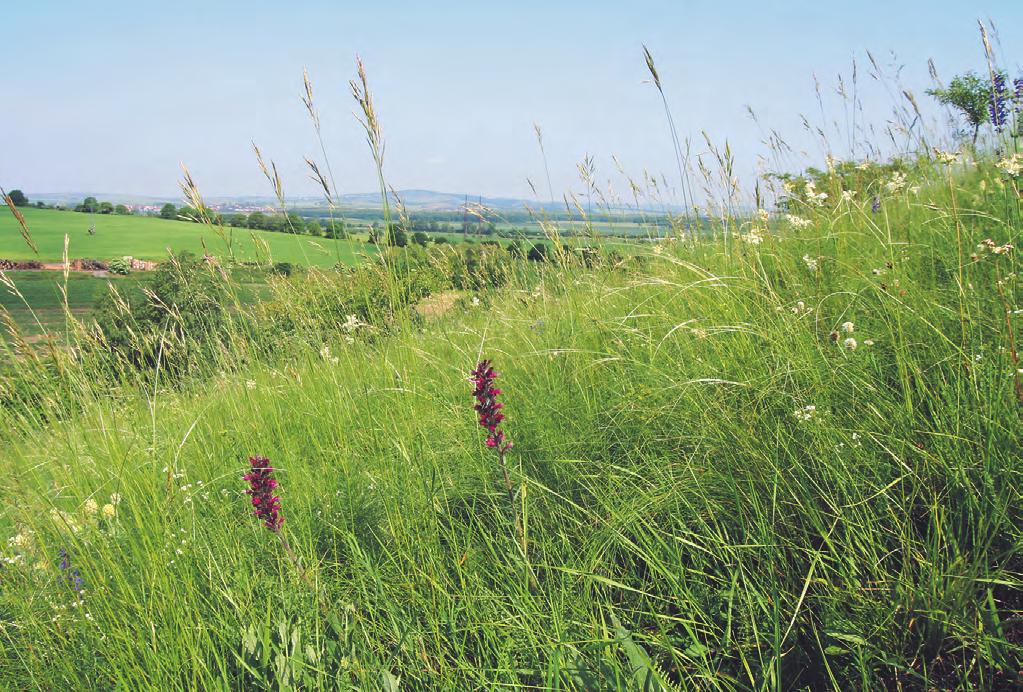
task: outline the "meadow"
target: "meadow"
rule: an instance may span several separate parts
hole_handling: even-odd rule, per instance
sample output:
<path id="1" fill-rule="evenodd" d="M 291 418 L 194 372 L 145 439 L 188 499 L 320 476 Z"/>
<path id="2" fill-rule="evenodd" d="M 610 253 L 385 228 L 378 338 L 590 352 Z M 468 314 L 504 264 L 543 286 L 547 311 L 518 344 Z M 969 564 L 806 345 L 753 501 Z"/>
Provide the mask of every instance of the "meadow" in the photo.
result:
<path id="1" fill-rule="evenodd" d="M 39 250 L 36 254 L 21 240 L 17 221 L 9 213 L 0 217 L 0 258 L 19 260 L 35 259 L 43 262 L 58 263 L 63 259 L 65 234 L 69 237 L 68 257 L 108 260 L 128 255 L 141 259 L 158 261 L 166 259 L 169 253 L 185 251 L 202 256 L 205 252 L 226 259 L 233 253 L 235 261 L 265 264 L 280 262 L 327 267 L 340 263 L 354 264 L 360 254 L 371 254 L 375 248 L 356 241 L 338 240 L 256 230 L 223 228 L 224 236 L 212 227 L 185 221 L 167 220 L 151 217 L 89 214 L 66 211 L 26 208 L 23 212 Z M 95 235 L 87 232 L 95 225 Z"/>
<path id="2" fill-rule="evenodd" d="M 68 318 L 64 346 L 29 350 L 13 338 L 0 379 L 5 502 L 0 522 L 8 537 L 0 567 L 0 684 L 12 688 L 722 690 L 1018 689 L 1023 679 L 1023 368 L 1019 356 L 1023 299 L 1019 270 L 1021 157 L 1010 134 L 993 131 L 976 149 L 944 132 L 887 161 L 830 158 L 826 167 L 761 181 L 754 210 L 738 212 L 731 187 L 717 188 L 710 227 L 635 246 L 634 254 L 578 254 L 552 240 L 551 261 L 529 262 L 496 247 L 387 248 L 372 262 L 269 278 L 263 301 L 242 300 L 236 280 L 203 262 L 166 264 L 146 303 L 110 306 L 99 325 Z M 361 64 L 353 90 L 380 173 L 381 135 Z M 710 191 L 727 167 L 691 171 Z M 423 305 L 442 296 L 456 297 L 428 315 Z"/>

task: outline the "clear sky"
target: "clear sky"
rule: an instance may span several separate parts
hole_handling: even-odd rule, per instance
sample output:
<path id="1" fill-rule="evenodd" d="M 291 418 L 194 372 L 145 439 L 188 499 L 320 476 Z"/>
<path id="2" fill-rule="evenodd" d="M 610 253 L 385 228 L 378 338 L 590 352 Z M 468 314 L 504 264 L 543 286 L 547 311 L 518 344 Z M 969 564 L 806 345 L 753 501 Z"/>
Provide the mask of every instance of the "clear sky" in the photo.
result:
<path id="1" fill-rule="evenodd" d="M 398 188 L 420 188 L 496 196 L 532 197 L 526 178 L 547 189 L 532 124 L 542 126 L 556 193 L 580 187 L 576 165 L 587 153 L 595 157 L 598 179 L 612 174 L 612 153 L 633 173 L 674 171 L 674 159 L 658 96 L 648 80 L 640 46 L 646 43 L 654 54 L 679 130 L 697 137 L 703 128 L 719 143 L 728 138 L 746 172 L 763 150 L 761 133 L 745 112 L 748 103 L 763 122 L 809 148 L 799 115 L 821 119 L 811 75 L 818 74 L 834 118 L 842 111 L 834 91 L 838 73 L 849 74 L 854 55 L 859 61 L 866 114 L 882 124 L 892 103 L 881 84 L 865 76 L 867 48 L 884 63 L 902 65 L 901 80 L 921 97 L 928 86 L 926 60 L 932 57 L 944 79 L 963 69 L 985 67 L 975 20 L 990 17 L 999 29 L 1002 58 L 1015 73 L 1023 59 L 1023 0 L 684 1 L 560 2 L 388 2 L 221 0 L 36 0 L 6 3 L 0 15 L 0 185 L 38 192 L 90 191 L 177 196 L 178 161 L 187 163 L 205 195 L 269 194 L 253 158 L 249 140 L 255 140 L 282 170 L 286 194 L 312 194 L 302 156 L 321 157 L 300 99 L 303 66 L 312 77 L 334 171 L 344 193 L 374 190 L 372 165 L 347 87 L 357 53 L 364 57 L 385 133 L 387 181 Z"/>

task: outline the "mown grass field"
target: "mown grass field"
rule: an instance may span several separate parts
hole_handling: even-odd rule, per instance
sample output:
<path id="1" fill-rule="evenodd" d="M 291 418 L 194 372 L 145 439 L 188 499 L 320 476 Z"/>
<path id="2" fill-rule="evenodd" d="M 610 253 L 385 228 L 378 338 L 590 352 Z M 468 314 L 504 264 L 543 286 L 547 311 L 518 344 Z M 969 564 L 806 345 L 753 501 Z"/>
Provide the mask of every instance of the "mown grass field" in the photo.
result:
<path id="1" fill-rule="evenodd" d="M 84 272 L 69 272 L 66 285 L 61 271 L 13 271 L 8 274 L 21 296 L 5 288 L 0 288 L 0 306 L 8 312 L 23 334 L 33 336 L 48 332 L 60 335 L 65 329 L 65 299 L 63 290 L 66 286 L 68 308 L 78 319 L 87 320 L 99 300 L 113 288 L 131 301 L 143 299 L 140 283 L 147 277 L 145 272 L 136 272 L 123 277 L 111 274 L 100 278 Z M 252 303 L 266 296 L 268 292 L 266 272 L 252 269 L 233 269 L 231 272 L 239 288 L 239 299 L 246 303 Z"/>
<path id="2" fill-rule="evenodd" d="M 128 255 L 143 259 L 159 261 L 167 258 L 169 252 L 187 251 L 202 256 L 206 247 L 210 254 L 227 259 L 231 254 L 226 242 L 210 227 L 194 223 L 150 217 L 88 214 L 65 211 L 25 208 L 24 212 L 32 237 L 40 250 L 37 256 L 22 240 L 16 219 L 5 208 L 0 216 L 0 259 L 37 259 L 44 262 L 60 262 L 63 256 L 65 233 L 70 237 L 68 253 L 71 258 L 89 258 L 107 260 Z M 233 249 L 234 258 L 240 262 L 287 262 L 304 265 L 328 267 L 339 263 L 354 264 L 360 254 L 373 253 L 374 247 L 355 241 L 331 239 L 228 227 L 224 229 Z M 88 229 L 95 224 L 95 235 L 88 235 Z"/>

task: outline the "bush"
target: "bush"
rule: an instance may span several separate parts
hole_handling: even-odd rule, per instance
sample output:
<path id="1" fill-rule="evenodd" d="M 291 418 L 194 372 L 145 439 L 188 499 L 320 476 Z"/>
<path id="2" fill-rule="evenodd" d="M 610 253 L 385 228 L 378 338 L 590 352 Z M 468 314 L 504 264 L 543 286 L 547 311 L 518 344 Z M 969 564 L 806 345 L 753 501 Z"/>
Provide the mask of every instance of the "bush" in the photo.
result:
<path id="1" fill-rule="evenodd" d="M 94 313 L 95 322 L 109 350 L 136 366 L 154 366 L 159 359 L 162 368 L 172 372 L 186 368 L 191 360 L 216 342 L 224 333 L 228 317 L 226 280 L 214 267 L 189 253 L 182 253 L 157 267 L 141 284 L 144 296 L 139 298 L 119 296 L 112 290 L 99 303 Z"/>
<path id="2" fill-rule="evenodd" d="M 127 257 L 122 257 L 110 261 L 107 268 L 110 273 L 120 275 L 128 275 L 132 270 L 131 258 Z"/>

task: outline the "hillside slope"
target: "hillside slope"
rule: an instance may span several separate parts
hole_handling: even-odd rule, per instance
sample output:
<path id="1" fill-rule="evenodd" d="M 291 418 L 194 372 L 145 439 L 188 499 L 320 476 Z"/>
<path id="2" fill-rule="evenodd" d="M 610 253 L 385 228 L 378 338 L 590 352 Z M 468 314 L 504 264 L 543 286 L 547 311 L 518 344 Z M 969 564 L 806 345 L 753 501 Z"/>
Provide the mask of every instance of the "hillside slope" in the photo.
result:
<path id="1" fill-rule="evenodd" d="M 34 431 L 2 457 L 9 488 L 1 519 L 12 537 L 2 575 L 2 679 L 11 686 L 323 687 L 475 689 L 517 684 L 549 689 L 941 688 L 1010 686 L 1022 660 L 1023 463 L 1016 352 L 1021 294 L 1012 244 L 1018 241 L 1019 206 L 996 187 L 999 171 L 972 161 L 947 180 L 945 167 L 921 164 L 901 186 L 879 178 L 850 200 L 822 206 L 798 201 L 768 228 L 746 219 L 729 236 L 658 244 L 630 270 L 549 269 L 538 283 L 497 289 L 427 325 L 355 326 L 266 363 L 242 355 L 237 372 L 212 373 L 207 385 L 181 390 L 159 384 L 96 399 L 62 423 Z M 509 435 L 508 478 L 477 424 L 468 373 L 482 357 L 494 360 Z M 253 518 L 243 476 L 251 455 L 266 455 L 276 469 L 285 525 L 278 535 Z M 831 180 L 830 199 L 842 200 L 842 180 Z"/>
<path id="2" fill-rule="evenodd" d="M 0 259 L 35 259 L 45 262 L 60 262 L 63 256 L 65 234 L 69 236 L 69 257 L 107 260 L 127 255 L 150 260 L 165 260 L 169 252 L 188 251 L 201 256 L 205 249 L 215 256 L 228 257 L 232 253 L 226 242 L 232 243 L 234 256 L 238 261 L 287 262 L 315 266 L 332 266 L 339 262 L 354 263 L 359 253 L 373 252 L 374 248 L 363 243 L 255 230 L 225 228 L 227 241 L 211 228 L 201 224 L 150 217 L 87 214 L 28 208 L 23 210 L 31 235 L 39 250 L 37 255 L 22 240 L 16 219 L 5 208 L 0 216 Z M 95 225 L 95 235 L 87 233 Z"/>

